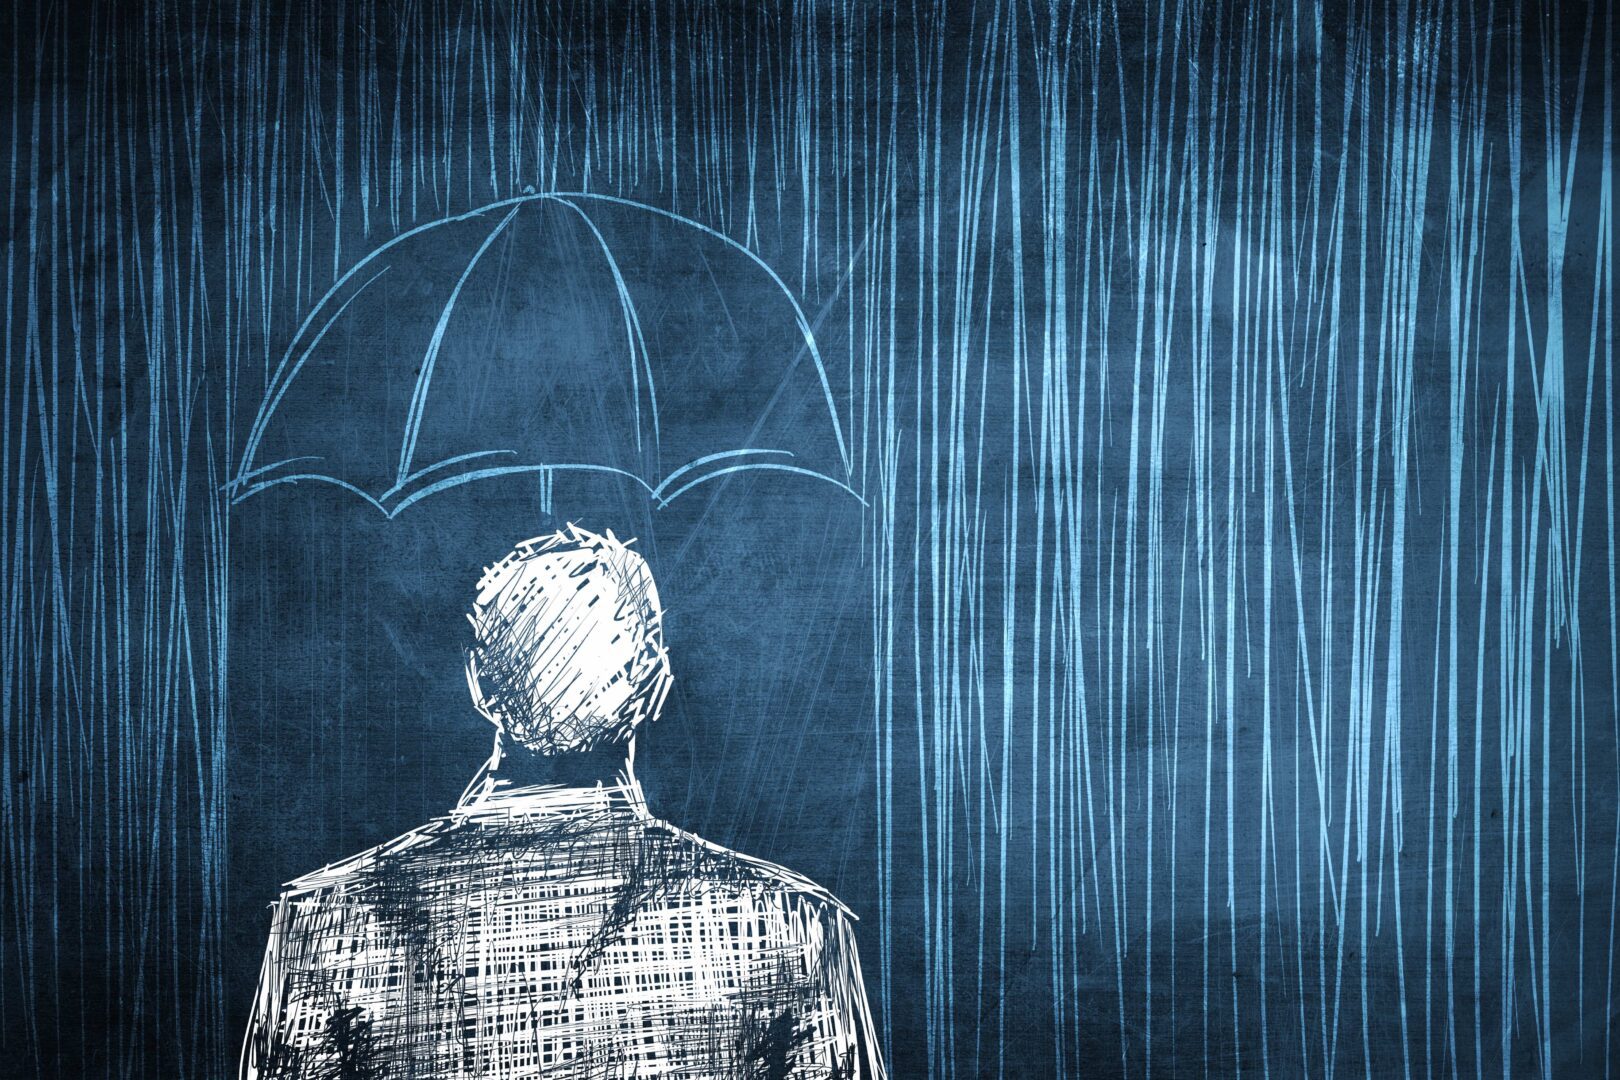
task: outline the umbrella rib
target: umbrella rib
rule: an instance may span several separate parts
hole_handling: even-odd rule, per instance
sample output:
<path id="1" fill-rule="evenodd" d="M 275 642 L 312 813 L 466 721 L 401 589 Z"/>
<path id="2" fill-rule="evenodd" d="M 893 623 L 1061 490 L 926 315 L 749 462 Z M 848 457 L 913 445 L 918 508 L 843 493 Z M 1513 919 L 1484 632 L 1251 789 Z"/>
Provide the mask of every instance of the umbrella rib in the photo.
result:
<path id="1" fill-rule="evenodd" d="M 757 469 L 785 472 L 823 480 L 847 492 L 865 507 L 868 503 L 856 490 L 847 484 L 823 473 L 798 466 L 772 462 L 753 462 L 735 465 L 700 476 L 685 484 L 666 497 L 658 497 L 659 508 L 666 507 L 681 495 L 695 487 L 728 474 Z"/>
<path id="2" fill-rule="evenodd" d="M 420 234 L 445 225 L 468 220 L 511 205 L 520 205 L 546 197 L 531 193 L 500 201 L 459 214 L 423 223 L 409 229 L 372 250 L 351 267 L 331 285 L 300 323 L 268 384 L 271 388 L 283 383 L 283 375 L 291 363 L 292 371 L 286 374 L 285 385 L 290 384 L 319 340 L 319 336 L 304 350 L 296 364 L 292 360 L 293 352 L 322 309 L 362 269 L 391 249 Z M 255 420 L 254 427 L 244 453 L 241 470 L 245 471 L 255 452 L 264 427 L 286 389 L 284 384 L 268 406 L 262 406 Z M 355 296 L 385 271 L 386 267 L 360 287 Z M 337 316 L 321 332 L 322 336 Z"/>
<path id="3" fill-rule="evenodd" d="M 462 272 L 441 313 L 426 351 L 413 395 L 404 433 L 397 476 L 397 486 L 404 486 L 410 473 L 410 467 L 425 408 L 427 392 L 446 329 L 462 289 L 484 254 L 516 215 L 520 207 L 513 207 L 485 239 Z"/>
<path id="4" fill-rule="evenodd" d="M 358 486 L 331 476 L 322 474 L 294 474 L 276 477 L 254 484 L 232 497 L 230 501 L 234 506 L 266 489 L 283 484 L 296 484 L 305 481 L 327 483 L 356 494 L 388 517 L 393 516 L 383 503 Z"/>
<path id="5" fill-rule="evenodd" d="M 832 421 L 842 461 L 847 473 L 854 467 L 846 444 L 824 363 L 805 312 L 779 274 L 760 256 L 734 239 L 698 221 L 659 207 L 615 196 L 589 192 L 548 193 L 555 199 L 584 199 L 621 205 L 649 212 L 689 226 L 722 242 L 745 255 L 768 275 L 789 302 L 818 374 Z"/>
<path id="6" fill-rule="evenodd" d="M 381 498 L 385 500 L 397 494 L 406 487 L 432 473 L 466 461 L 490 456 L 505 455 L 515 455 L 516 451 L 505 449 L 498 449 L 466 453 L 442 460 L 418 470 L 381 494 Z"/>
<path id="7" fill-rule="evenodd" d="M 611 466 L 583 463 L 506 466 L 479 470 L 457 474 L 436 482 L 403 499 L 390 510 L 366 496 L 390 518 L 395 517 L 413 504 L 431 495 L 472 481 L 510 475 L 559 471 L 577 471 L 606 473 L 621 476 L 635 481 L 651 494 L 653 489 L 644 479 L 632 472 Z"/>
<path id="8" fill-rule="evenodd" d="M 653 490 L 651 494 L 656 499 L 662 499 L 662 492 L 680 477 L 711 462 L 727 458 L 758 454 L 773 454 L 794 457 L 790 451 L 776 449 L 742 448 L 710 454 L 692 461 L 669 473 Z"/>
<path id="9" fill-rule="evenodd" d="M 249 481 L 284 466 L 304 462 L 324 460 L 320 455 L 307 455 L 277 461 L 260 467 L 249 472 L 242 473 L 220 486 L 220 490 L 227 493 L 233 492 Z"/>
<path id="10" fill-rule="evenodd" d="M 385 266 L 359 286 L 354 292 L 323 325 L 282 380 L 282 373 L 290 361 L 292 349 L 290 345 L 287 355 L 272 378 L 266 400 L 256 417 L 243 454 L 242 463 L 235 481 L 238 485 L 251 476 L 263 473 L 264 469 L 249 471 L 248 467 L 256 454 L 269 421 L 308 357 L 350 305 L 373 283 L 391 268 Z M 321 305 L 317 305 L 305 322 L 306 328 Z M 347 281 L 353 271 L 341 280 Z"/>
<path id="11" fill-rule="evenodd" d="M 571 210 L 583 220 L 595 238 L 607 262 L 614 279 L 620 302 L 630 354 L 633 384 L 636 380 L 636 367 L 638 356 L 646 372 L 655 448 L 660 441 L 660 427 L 656 390 L 650 356 L 637 312 L 616 258 L 602 233 L 590 216 L 581 208 L 567 198 L 557 198 L 557 202 Z M 637 450 L 641 449 L 639 393 L 634 398 Z"/>

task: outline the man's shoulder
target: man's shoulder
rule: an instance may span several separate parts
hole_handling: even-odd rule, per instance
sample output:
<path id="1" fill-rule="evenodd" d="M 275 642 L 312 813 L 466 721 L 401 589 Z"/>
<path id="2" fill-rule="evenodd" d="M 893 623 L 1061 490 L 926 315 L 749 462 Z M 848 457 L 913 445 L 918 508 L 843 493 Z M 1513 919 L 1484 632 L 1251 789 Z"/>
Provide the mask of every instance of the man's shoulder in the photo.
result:
<path id="1" fill-rule="evenodd" d="M 423 854 L 442 841 L 452 824 L 449 818 L 440 817 L 387 841 L 297 877 L 283 884 L 282 901 L 315 901 L 344 892 L 360 884 L 370 882 L 386 864 L 416 854 Z"/>
<path id="2" fill-rule="evenodd" d="M 415 880 L 455 874 L 451 864 L 515 859 L 514 870 L 539 857 L 545 877 L 554 881 L 568 875 L 543 856 L 555 855 L 565 863 L 578 862 L 595 876 L 604 868 L 594 861 L 612 850 L 614 859 L 628 860 L 622 870 L 630 874 L 651 874 L 670 885 L 743 896 L 768 897 L 815 917 L 831 920 L 858 918 L 836 896 L 807 877 L 782 866 L 728 848 L 651 816 L 639 819 L 645 843 L 626 846 L 622 833 L 612 843 L 593 844 L 566 830 L 496 832 L 453 816 L 439 817 L 390 840 L 300 876 L 283 885 L 282 903 L 306 910 L 363 898 L 405 877 Z"/>
<path id="3" fill-rule="evenodd" d="M 648 825 L 684 856 L 678 861 L 691 867 L 690 881 L 709 887 L 728 888 L 744 893 L 772 895 L 806 911 L 826 918 L 856 920 L 857 916 L 833 894 L 807 877 L 774 863 L 730 849 L 658 819 L 652 819 Z"/>

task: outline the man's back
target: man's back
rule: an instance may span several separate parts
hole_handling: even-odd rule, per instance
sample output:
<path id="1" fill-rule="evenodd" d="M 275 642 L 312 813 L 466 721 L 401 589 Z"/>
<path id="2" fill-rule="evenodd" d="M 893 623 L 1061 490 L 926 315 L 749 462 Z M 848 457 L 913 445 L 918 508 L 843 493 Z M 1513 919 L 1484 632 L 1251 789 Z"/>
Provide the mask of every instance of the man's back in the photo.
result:
<path id="1" fill-rule="evenodd" d="M 658 592 L 646 562 L 616 538 L 572 526 L 520 544 L 483 574 L 469 620 L 474 635 L 465 666 L 474 707 L 497 731 L 491 756 L 454 812 L 378 848 L 295 881 L 277 904 L 241 1070 L 251 1080 L 403 1080 L 451 1077 L 684 1080 L 882 1078 L 848 912 L 813 884 L 782 869 L 718 848 L 650 817 L 633 771 L 635 731 L 657 716 L 671 684 Z"/>
<path id="2" fill-rule="evenodd" d="M 718 848 L 650 817 L 634 788 L 533 788 L 469 796 L 455 811 L 388 844 L 293 882 L 278 904 L 245 1055 L 245 1075 L 264 1077 L 567 1077 L 816 1078 L 881 1076 L 847 911 L 825 892 L 782 869 Z"/>

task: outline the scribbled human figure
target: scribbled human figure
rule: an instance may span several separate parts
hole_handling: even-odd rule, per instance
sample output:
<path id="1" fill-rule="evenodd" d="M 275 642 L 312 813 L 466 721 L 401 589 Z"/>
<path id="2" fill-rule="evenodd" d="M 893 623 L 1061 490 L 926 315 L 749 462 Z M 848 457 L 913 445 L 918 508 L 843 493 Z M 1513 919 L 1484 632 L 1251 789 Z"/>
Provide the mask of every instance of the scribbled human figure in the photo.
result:
<path id="1" fill-rule="evenodd" d="M 570 527 L 523 543 L 484 574 L 473 609 L 467 676 L 475 705 L 496 727 L 495 750 L 451 812 L 388 843 L 293 881 L 277 903 L 242 1061 L 242 1076 L 257 1078 L 555 1077 L 560 1078 L 883 1078 L 847 908 L 812 883 L 778 867 L 713 845 L 650 816 L 633 769 L 635 731 L 657 716 L 671 682 L 656 587 L 644 561 L 615 537 Z"/>

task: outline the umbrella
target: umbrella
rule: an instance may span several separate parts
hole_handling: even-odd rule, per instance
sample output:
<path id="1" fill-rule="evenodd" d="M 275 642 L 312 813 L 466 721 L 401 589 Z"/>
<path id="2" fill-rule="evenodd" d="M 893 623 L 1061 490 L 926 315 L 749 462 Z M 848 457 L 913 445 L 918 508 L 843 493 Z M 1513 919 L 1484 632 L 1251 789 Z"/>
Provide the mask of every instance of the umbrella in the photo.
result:
<path id="1" fill-rule="evenodd" d="M 347 270 L 307 312 L 272 372 L 227 491 L 235 503 L 287 484 L 330 484 L 360 498 L 391 518 L 432 495 L 469 482 L 535 475 L 546 510 L 556 474 L 578 472 L 616 475 L 640 487 L 658 508 L 719 478 L 756 470 L 825 482 L 859 499 L 850 483 L 851 459 L 829 378 L 806 313 L 777 273 L 752 250 L 700 222 L 644 203 L 591 192 L 532 192 L 414 227 L 372 251 Z"/>

